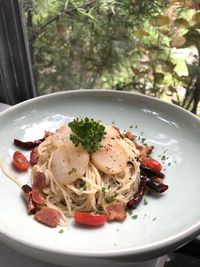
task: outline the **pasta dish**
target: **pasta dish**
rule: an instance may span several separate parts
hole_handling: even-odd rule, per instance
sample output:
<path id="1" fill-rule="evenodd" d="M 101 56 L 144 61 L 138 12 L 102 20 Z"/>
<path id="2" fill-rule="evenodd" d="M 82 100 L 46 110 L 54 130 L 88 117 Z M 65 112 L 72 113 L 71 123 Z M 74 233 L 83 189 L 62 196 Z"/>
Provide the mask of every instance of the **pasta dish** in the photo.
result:
<path id="1" fill-rule="evenodd" d="M 136 142 L 135 137 L 131 132 L 120 132 L 120 130 L 112 125 L 107 125 L 87 118 L 83 119 L 77 118 L 68 124 L 63 125 L 54 132 L 45 132 L 45 137 L 34 142 L 25 142 L 15 139 L 15 145 L 24 148 L 31 148 L 30 162 L 28 161 L 24 169 L 20 169 L 20 163 L 24 161 L 22 152 L 17 151 L 13 158 L 13 163 L 14 167 L 21 171 L 26 171 L 31 166 L 31 185 L 21 185 L 26 200 L 28 204 L 28 214 L 35 214 L 35 219 L 49 226 L 64 225 L 68 225 L 68 219 L 74 216 L 76 221 L 83 224 L 95 226 L 101 225 L 107 220 L 115 220 L 122 221 L 127 217 L 126 208 L 134 208 L 141 200 L 145 192 L 147 186 L 159 192 L 164 192 L 168 187 L 162 182 L 164 175 L 160 172 L 162 167 L 159 162 L 149 157 L 154 146 L 144 146 L 140 145 Z M 21 157 L 19 162 L 19 154 Z"/>

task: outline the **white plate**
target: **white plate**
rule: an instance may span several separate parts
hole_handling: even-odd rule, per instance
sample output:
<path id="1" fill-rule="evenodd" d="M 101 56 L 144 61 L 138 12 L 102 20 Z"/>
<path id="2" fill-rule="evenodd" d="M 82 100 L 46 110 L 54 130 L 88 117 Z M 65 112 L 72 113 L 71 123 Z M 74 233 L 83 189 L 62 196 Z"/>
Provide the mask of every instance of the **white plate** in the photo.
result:
<path id="1" fill-rule="evenodd" d="M 0 172 L 0 236 L 5 242 L 20 251 L 34 257 L 56 263 L 69 265 L 80 262 L 94 266 L 97 257 L 99 264 L 114 261 L 118 262 L 128 261 L 147 260 L 164 254 L 190 240 L 200 233 L 200 181 L 199 170 L 200 148 L 200 120 L 188 112 L 173 105 L 145 96 L 122 92 L 98 90 L 82 90 L 78 91 L 58 93 L 37 98 L 21 103 L 0 114 L 1 136 L 0 143 L 1 153 L 6 155 L 7 163 L 11 162 L 12 155 L 16 148 L 13 144 L 13 139 L 33 140 L 42 137 L 45 130 L 55 129 L 72 118 L 88 116 L 108 124 L 114 123 L 121 129 L 129 129 L 133 125 L 132 131 L 146 138 L 146 143 L 155 145 L 154 157 L 159 159 L 162 154 L 167 158 L 164 162 L 166 176 L 165 180 L 170 189 L 161 195 L 155 193 L 146 195 L 147 205 L 142 202 L 133 213 L 138 215 L 137 219 L 132 219 L 130 215 L 124 223 L 115 222 L 109 223 L 100 228 L 88 229 L 75 226 L 72 219 L 69 226 L 64 229 L 64 234 L 59 233 L 60 228 L 51 229 L 36 222 L 32 217 L 27 215 L 26 207 L 18 187 Z M 29 174 L 21 174 L 17 177 L 25 182 L 29 179 Z"/>

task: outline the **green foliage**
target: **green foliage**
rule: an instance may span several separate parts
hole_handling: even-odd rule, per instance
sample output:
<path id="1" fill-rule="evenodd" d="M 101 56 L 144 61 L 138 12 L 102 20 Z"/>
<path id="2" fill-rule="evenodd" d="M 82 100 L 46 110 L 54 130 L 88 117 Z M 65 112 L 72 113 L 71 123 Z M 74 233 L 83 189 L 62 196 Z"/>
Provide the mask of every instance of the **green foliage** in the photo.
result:
<path id="1" fill-rule="evenodd" d="M 136 91 L 157 97 L 170 98 L 175 103 L 196 113 L 199 96 L 195 95 L 196 85 L 199 75 L 200 64 L 197 57 L 192 64 L 186 62 L 188 73 L 181 73 L 182 66 L 176 57 L 177 50 L 191 46 L 200 51 L 199 37 L 200 21 L 200 12 L 194 10 L 198 8 L 196 1 L 189 0 L 185 1 L 161 0 L 154 1 L 146 0 L 128 0 L 124 1 L 114 0 L 36 0 L 26 0 L 24 6 L 33 64 L 38 94 L 45 94 L 57 91 L 72 90 L 83 88 L 103 88 L 108 89 Z M 179 94 L 180 88 L 184 89 L 184 93 Z"/>

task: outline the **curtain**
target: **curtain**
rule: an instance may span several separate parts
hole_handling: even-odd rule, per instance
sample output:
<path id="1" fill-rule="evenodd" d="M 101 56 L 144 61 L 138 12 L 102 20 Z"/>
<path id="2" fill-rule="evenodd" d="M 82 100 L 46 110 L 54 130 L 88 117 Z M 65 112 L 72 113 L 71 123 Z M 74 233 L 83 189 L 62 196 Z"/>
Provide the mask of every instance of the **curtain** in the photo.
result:
<path id="1" fill-rule="evenodd" d="M 24 24 L 22 12 L 22 2 L 17 0 L 0 0 L 0 101 L 8 104 L 13 105 L 22 101 L 32 98 L 36 96 L 36 92 L 34 84 L 32 68 L 28 43 L 28 40 L 25 29 Z"/>

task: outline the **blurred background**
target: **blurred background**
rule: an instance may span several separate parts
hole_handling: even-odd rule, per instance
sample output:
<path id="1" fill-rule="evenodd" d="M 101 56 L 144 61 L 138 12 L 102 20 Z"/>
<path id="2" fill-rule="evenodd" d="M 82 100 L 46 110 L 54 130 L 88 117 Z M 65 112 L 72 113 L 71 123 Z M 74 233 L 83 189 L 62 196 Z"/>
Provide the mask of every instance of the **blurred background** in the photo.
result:
<path id="1" fill-rule="evenodd" d="M 37 96 L 59 91 L 94 88 L 110 89 L 124 91 L 131 91 L 153 96 L 171 102 L 188 110 L 199 116 L 200 112 L 199 104 L 200 96 L 200 2 L 193 0 L 160 0 L 156 1 L 140 0 L 129 0 L 125 1 L 115 0 L 36 0 L 23 0 L 23 12 L 28 36 L 30 53 Z"/>

